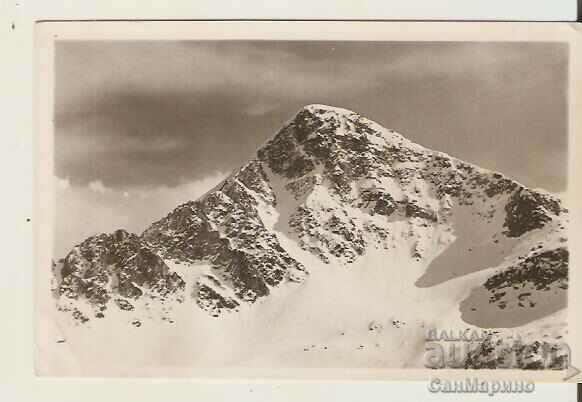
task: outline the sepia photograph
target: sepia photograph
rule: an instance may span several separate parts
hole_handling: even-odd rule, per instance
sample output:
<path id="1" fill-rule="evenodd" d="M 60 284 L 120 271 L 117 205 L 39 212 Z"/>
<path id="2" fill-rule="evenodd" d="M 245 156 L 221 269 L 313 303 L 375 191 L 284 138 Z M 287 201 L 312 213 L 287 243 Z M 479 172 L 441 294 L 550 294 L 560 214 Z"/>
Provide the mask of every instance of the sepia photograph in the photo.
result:
<path id="1" fill-rule="evenodd" d="M 41 199 L 36 208 L 46 217 L 36 273 L 36 373 L 51 376 L 198 376 L 223 370 L 394 370 L 424 373 L 425 378 L 449 370 L 562 372 L 571 366 L 569 223 L 570 189 L 572 53 L 568 38 L 549 34 L 547 40 L 494 36 L 478 40 L 469 35 L 370 35 L 318 35 L 314 24 L 312 37 L 179 37 L 51 37 L 41 76 L 46 77 L 39 131 Z"/>

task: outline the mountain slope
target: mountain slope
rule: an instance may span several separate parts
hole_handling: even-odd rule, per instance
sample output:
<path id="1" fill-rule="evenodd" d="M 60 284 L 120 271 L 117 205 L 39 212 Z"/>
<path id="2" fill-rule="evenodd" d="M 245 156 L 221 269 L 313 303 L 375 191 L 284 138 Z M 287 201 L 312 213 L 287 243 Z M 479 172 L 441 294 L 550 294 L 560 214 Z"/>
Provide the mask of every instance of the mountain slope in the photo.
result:
<path id="1" fill-rule="evenodd" d="M 268 316 L 279 323 L 267 331 L 274 340 L 305 326 L 297 342 L 337 335 L 353 326 L 361 326 L 366 337 L 376 334 L 390 344 L 420 338 L 418 334 L 438 324 L 437 318 L 449 317 L 449 325 L 500 328 L 518 327 L 558 312 L 566 306 L 568 266 L 565 232 L 567 211 L 557 198 L 540 190 L 529 189 L 499 173 L 486 170 L 411 142 L 401 135 L 348 110 L 321 105 L 306 106 L 257 152 L 256 157 L 198 200 L 187 202 L 147 228 L 141 236 L 121 232 L 93 237 L 76 247 L 56 268 L 55 294 L 61 309 L 74 313 L 77 322 L 107 321 L 109 312 L 118 311 L 127 322 L 146 322 L 156 307 L 166 322 L 185 320 L 183 312 L 196 307 L 218 321 L 240 320 L 264 323 Z M 377 353 L 345 365 L 398 365 L 402 357 L 377 362 Z M 406 352 L 411 357 L 419 347 L 411 341 Z M 383 325 L 357 324 L 362 317 Z M 386 319 L 400 334 L 385 330 Z M 146 303 L 144 310 L 126 307 Z"/>

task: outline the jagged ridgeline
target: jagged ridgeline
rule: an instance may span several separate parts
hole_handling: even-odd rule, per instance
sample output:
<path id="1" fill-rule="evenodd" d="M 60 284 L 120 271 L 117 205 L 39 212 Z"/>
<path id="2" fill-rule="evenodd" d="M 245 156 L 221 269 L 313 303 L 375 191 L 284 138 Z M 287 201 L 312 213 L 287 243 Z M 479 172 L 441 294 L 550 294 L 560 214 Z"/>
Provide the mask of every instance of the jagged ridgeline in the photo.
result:
<path id="1" fill-rule="evenodd" d="M 339 269 L 359 269 L 369 254 L 397 257 L 417 268 L 418 276 L 410 288 L 427 288 L 495 267 L 487 279 L 476 282 L 459 308 L 466 323 L 487 327 L 519 325 L 565 307 L 568 278 L 568 256 L 565 233 L 568 212 L 557 198 L 547 192 L 527 188 L 510 178 L 413 143 L 401 135 L 351 111 L 323 105 L 307 105 L 258 151 L 255 157 L 199 199 L 180 205 L 138 235 L 119 230 L 111 234 L 101 234 L 83 241 L 53 267 L 55 275 L 54 293 L 60 309 L 72 314 L 78 322 L 107 319 L 109 311 L 127 313 L 133 323 L 143 322 L 138 310 L 145 306 L 158 305 L 162 319 L 172 321 L 172 306 L 190 300 L 216 318 L 267 300 L 276 289 L 287 286 L 305 286 L 312 270 L 327 266 Z M 386 267 L 387 275 L 396 275 L 396 267 Z M 524 312 L 522 322 L 515 321 L 516 312 Z M 383 302 L 389 303 L 395 296 L 388 294 Z"/>

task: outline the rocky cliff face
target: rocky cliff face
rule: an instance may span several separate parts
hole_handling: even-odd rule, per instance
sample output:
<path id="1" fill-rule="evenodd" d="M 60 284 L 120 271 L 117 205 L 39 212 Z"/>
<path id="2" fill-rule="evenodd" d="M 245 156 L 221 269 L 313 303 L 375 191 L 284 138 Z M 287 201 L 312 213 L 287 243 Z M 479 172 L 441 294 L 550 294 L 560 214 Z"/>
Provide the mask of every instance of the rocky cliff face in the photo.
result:
<path id="1" fill-rule="evenodd" d="M 134 301 L 142 298 L 146 298 L 163 302 L 173 296 L 178 296 L 184 291 L 185 283 L 179 275 L 170 271 L 163 259 L 151 250 L 141 238 L 124 230 L 118 230 L 111 234 L 103 234 L 91 237 L 73 249 L 59 265 L 54 292 L 59 300 L 59 310 L 72 312 L 73 318 L 83 323 L 93 318 L 104 318 L 109 307 L 127 311 L 135 310 Z"/>
<path id="2" fill-rule="evenodd" d="M 211 264 L 213 274 L 204 277 L 211 280 L 204 283 L 198 281 L 196 298 L 200 307 L 218 314 L 226 309 L 236 309 L 241 302 L 251 303 L 262 297 L 269 295 L 270 289 L 286 281 L 301 282 L 305 274 L 305 267 L 289 255 L 281 246 L 275 234 L 267 229 L 258 212 L 259 202 L 275 203 L 262 173 L 262 166 L 252 162 L 228 180 L 199 200 L 178 207 L 167 216 L 154 224 L 143 233 L 142 238 L 163 258 L 180 262 Z M 225 289 L 234 292 L 235 298 L 223 294 Z"/>
<path id="3" fill-rule="evenodd" d="M 351 111 L 320 105 L 311 105 L 304 108 L 258 151 L 256 157 L 202 197 L 179 206 L 147 229 L 140 236 L 123 231 L 91 237 L 73 249 L 56 269 L 57 282 L 56 293 L 62 310 L 71 311 L 81 321 L 104 317 L 109 309 L 131 310 L 137 300 L 147 297 L 157 302 L 169 301 L 179 303 L 188 297 L 194 298 L 199 307 L 216 317 L 269 298 L 273 290 L 290 283 L 309 281 L 310 266 L 306 266 L 304 255 L 313 256 L 323 264 L 350 268 L 373 250 L 411 261 L 427 270 L 416 285 L 427 287 L 473 272 L 499 266 L 499 270 L 483 283 L 475 285 L 479 295 L 471 294 L 461 307 L 468 322 L 479 322 L 471 314 L 483 305 L 490 311 L 496 312 L 515 304 L 542 314 L 549 312 L 536 301 L 549 290 L 561 300 L 565 299 L 568 265 L 564 234 L 567 212 L 558 199 L 549 194 L 527 188 L 501 174 L 483 169 L 436 151 L 427 149 Z M 177 264 L 197 273 L 190 288 L 182 276 L 169 267 Z M 519 295 L 508 294 L 505 289 L 516 286 L 525 290 Z"/>

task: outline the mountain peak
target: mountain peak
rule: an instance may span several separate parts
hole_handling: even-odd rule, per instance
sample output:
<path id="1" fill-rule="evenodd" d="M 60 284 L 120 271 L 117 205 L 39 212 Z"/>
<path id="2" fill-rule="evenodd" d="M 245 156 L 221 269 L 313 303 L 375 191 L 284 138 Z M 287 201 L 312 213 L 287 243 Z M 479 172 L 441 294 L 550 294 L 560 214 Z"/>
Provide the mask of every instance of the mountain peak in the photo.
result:
<path id="1" fill-rule="evenodd" d="M 279 133 L 290 125 L 294 125 L 304 131 L 312 130 L 308 134 L 347 135 L 353 135 L 377 134 L 383 132 L 394 133 L 393 130 L 387 129 L 351 110 L 335 106 L 320 104 L 310 104 L 301 108 L 292 119 Z M 300 142 L 308 136 L 301 136 L 299 132 L 298 138 Z"/>
<path id="2" fill-rule="evenodd" d="M 100 318 L 112 299 L 120 309 L 130 308 L 146 294 L 155 299 L 182 300 L 190 296 L 201 309 L 216 317 L 269 297 L 273 289 L 309 281 L 309 273 L 322 264 L 356 267 L 375 255 L 398 259 L 427 270 L 417 281 L 417 287 L 428 287 L 467 273 L 539 252 L 552 251 L 559 243 L 566 211 L 554 197 L 531 190 L 504 176 L 416 144 L 397 133 L 347 109 L 312 103 L 304 107 L 257 152 L 257 156 L 197 200 L 180 205 L 166 216 L 150 225 L 139 237 L 123 230 L 89 239 L 69 254 L 60 270 L 59 295 L 75 306 L 83 298 L 99 311 L 86 313 Z M 513 254 L 514 246 L 523 241 L 522 254 Z M 463 267 L 451 273 L 446 272 L 448 266 Z M 556 258 L 557 264 L 563 267 L 562 258 Z M 500 313 L 491 306 L 489 310 L 492 314 Z M 551 242 L 542 237 L 552 235 Z"/>
<path id="3" fill-rule="evenodd" d="M 327 112 L 332 112 L 343 115 L 355 115 L 356 113 L 350 110 L 343 108 L 322 104 L 309 104 L 304 106 L 301 110 L 302 111 L 304 110 L 315 114 L 319 114 Z"/>
<path id="4" fill-rule="evenodd" d="M 321 104 L 312 104 L 304 107 L 271 139 L 257 152 L 258 159 L 264 162 L 276 173 L 288 178 L 299 178 L 314 170 L 318 166 L 323 166 L 326 171 L 347 169 L 350 163 L 355 170 L 369 170 L 374 168 L 370 163 L 370 158 L 375 159 L 375 165 L 387 162 L 385 157 L 389 148 L 398 149 L 403 145 L 407 147 L 415 145 L 399 134 L 376 123 L 350 110 Z"/>

